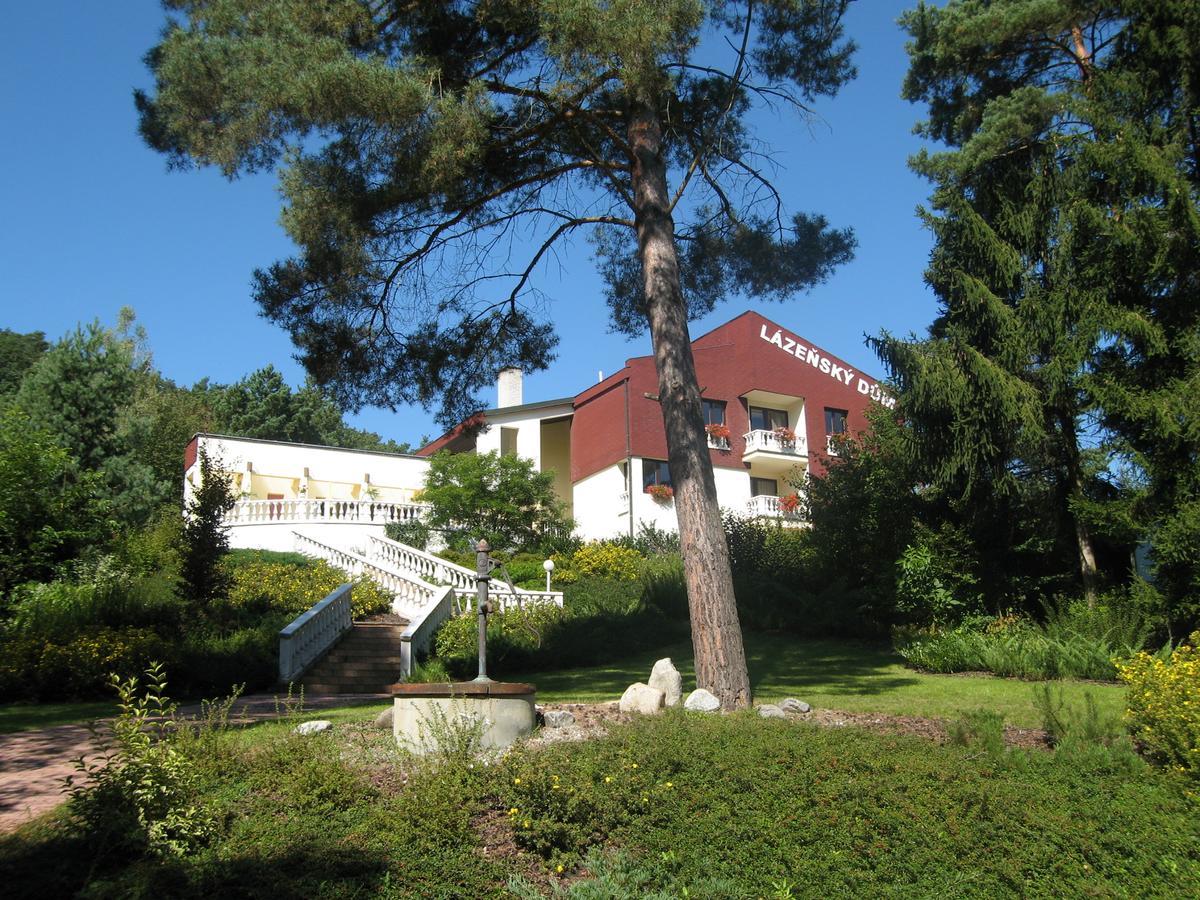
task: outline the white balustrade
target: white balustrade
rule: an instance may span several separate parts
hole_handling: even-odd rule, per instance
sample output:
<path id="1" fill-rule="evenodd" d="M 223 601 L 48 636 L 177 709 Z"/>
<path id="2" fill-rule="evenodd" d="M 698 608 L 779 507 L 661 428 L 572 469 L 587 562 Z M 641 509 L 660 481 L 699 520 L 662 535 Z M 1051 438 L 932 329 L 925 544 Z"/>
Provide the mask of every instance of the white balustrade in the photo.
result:
<path id="1" fill-rule="evenodd" d="M 758 495 L 750 498 L 746 507 L 748 515 L 755 517 L 761 517 L 780 518 L 798 521 L 803 520 L 803 515 L 799 508 L 788 511 L 781 503 L 781 498 L 773 495 Z"/>
<path id="2" fill-rule="evenodd" d="M 351 610 L 352 585 L 348 583 L 342 585 L 301 615 L 280 631 L 279 675 L 281 684 L 291 682 L 298 677 L 347 631 L 352 627 Z"/>
<path id="3" fill-rule="evenodd" d="M 744 435 L 745 443 L 745 454 L 758 451 L 801 456 L 807 455 L 807 446 L 805 436 L 797 434 L 792 440 L 786 440 L 780 435 L 774 431 L 766 430 L 752 430 Z"/>
<path id="4" fill-rule="evenodd" d="M 231 525 L 286 523 L 343 523 L 384 524 L 417 520 L 423 516 L 429 505 L 420 503 L 367 500 L 300 499 L 248 500 L 237 500 L 225 518 L 225 523 Z"/>
<path id="5" fill-rule="evenodd" d="M 395 570 L 412 571 L 424 579 L 453 586 L 461 608 L 472 610 L 477 590 L 475 571 L 407 545 L 389 539 L 371 536 L 369 553 Z M 489 586 L 489 596 L 498 608 L 506 609 L 527 603 L 549 602 L 561 607 L 563 603 L 563 592 L 530 590 L 521 588 L 512 588 L 498 576 L 498 572 L 492 576 Z"/>
<path id="6" fill-rule="evenodd" d="M 354 576 L 365 575 L 394 597 L 394 610 L 410 617 L 427 607 L 437 599 L 442 592 L 438 587 L 417 576 L 394 570 L 357 554 L 336 548 L 297 532 L 293 532 L 298 552 L 323 559 Z"/>

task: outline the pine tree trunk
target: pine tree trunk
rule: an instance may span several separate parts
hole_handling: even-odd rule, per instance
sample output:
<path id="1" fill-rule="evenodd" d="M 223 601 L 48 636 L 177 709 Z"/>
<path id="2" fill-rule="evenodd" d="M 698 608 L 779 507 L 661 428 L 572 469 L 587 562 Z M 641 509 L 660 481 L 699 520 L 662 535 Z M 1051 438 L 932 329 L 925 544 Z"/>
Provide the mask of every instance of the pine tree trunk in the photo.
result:
<path id="1" fill-rule="evenodd" d="M 654 109 L 642 105 L 631 112 L 627 135 L 634 155 L 632 175 L 639 254 L 643 269 L 645 310 L 651 332 L 689 603 L 697 685 L 712 692 L 726 709 L 749 706 L 751 698 L 745 655 L 734 595 L 728 553 L 702 421 L 701 401 L 680 285 L 678 263 L 662 147 L 661 123 Z"/>
<path id="2" fill-rule="evenodd" d="M 1079 504 L 1083 499 L 1083 480 L 1078 441 L 1073 416 L 1060 412 L 1059 417 L 1065 445 L 1068 503 L 1068 515 L 1073 519 L 1084 596 L 1089 608 L 1094 607 L 1098 598 L 1099 577 L 1093 541 L 1090 531 L 1077 512 L 1069 508 Z"/>

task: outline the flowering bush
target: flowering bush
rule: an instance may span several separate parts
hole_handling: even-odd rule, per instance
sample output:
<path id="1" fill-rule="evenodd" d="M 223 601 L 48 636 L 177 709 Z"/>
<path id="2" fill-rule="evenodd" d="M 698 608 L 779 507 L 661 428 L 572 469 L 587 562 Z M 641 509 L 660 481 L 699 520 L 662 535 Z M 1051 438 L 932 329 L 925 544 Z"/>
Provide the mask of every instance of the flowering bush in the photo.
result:
<path id="1" fill-rule="evenodd" d="M 717 441 L 728 440 L 731 436 L 731 431 L 727 425 L 719 423 L 707 424 L 705 429 L 709 437 Z"/>
<path id="2" fill-rule="evenodd" d="M 1118 674 L 1128 685 L 1126 719 L 1135 737 L 1153 754 L 1179 770 L 1200 777 L 1200 631 L 1192 634 L 1187 644 L 1178 647 L 1167 661 L 1142 652 L 1123 663 L 1117 663 Z"/>
<path id="3" fill-rule="evenodd" d="M 665 503 L 673 497 L 673 490 L 672 486 L 663 484 L 653 484 L 646 487 L 646 492 L 656 501 Z"/>
<path id="4" fill-rule="evenodd" d="M 586 544 L 574 553 L 570 564 L 579 576 L 632 581 L 639 577 L 640 554 L 634 549 L 608 541 L 599 541 Z"/>
<path id="5" fill-rule="evenodd" d="M 0 645 L 0 697 L 36 698 L 42 700 L 81 697 L 100 693 L 108 683 L 110 672 L 124 678 L 144 669 L 151 659 L 163 656 L 167 649 L 162 639 L 151 630 L 140 628 L 122 629 L 101 628 L 65 641 L 52 641 L 33 636 L 17 637 Z"/>
<path id="6" fill-rule="evenodd" d="M 356 619 L 390 608 L 391 598 L 365 575 L 351 580 L 345 572 L 323 561 L 313 561 L 305 565 L 274 562 L 253 562 L 241 565 L 233 572 L 232 584 L 228 597 L 229 612 L 234 619 L 251 621 L 261 613 L 269 611 L 297 615 L 310 608 L 346 581 L 352 581 L 352 614 Z"/>

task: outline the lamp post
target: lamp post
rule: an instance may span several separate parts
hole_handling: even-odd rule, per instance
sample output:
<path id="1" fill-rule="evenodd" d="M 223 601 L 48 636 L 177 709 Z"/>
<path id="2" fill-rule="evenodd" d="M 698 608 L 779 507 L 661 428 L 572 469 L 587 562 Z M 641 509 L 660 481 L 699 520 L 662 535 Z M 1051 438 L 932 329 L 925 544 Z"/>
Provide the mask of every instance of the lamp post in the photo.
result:
<path id="1" fill-rule="evenodd" d="M 488 589 L 493 563 L 489 556 L 490 548 L 486 540 L 482 539 L 477 543 L 477 568 L 476 573 L 477 595 L 478 651 L 478 675 L 475 682 L 488 682 L 492 680 L 487 676 L 486 656 L 486 640 L 487 616 L 490 611 L 490 604 L 488 600 Z"/>
<path id="2" fill-rule="evenodd" d="M 551 592 L 551 575 L 556 566 L 552 559 L 546 559 L 543 564 L 543 567 L 546 573 L 546 591 Z"/>

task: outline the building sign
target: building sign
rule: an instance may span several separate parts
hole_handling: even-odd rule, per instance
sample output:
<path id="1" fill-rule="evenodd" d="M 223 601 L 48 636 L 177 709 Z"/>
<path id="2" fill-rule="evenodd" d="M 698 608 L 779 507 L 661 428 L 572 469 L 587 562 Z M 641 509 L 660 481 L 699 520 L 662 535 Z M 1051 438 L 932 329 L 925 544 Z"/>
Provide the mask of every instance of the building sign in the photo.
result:
<path id="1" fill-rule="evenodd" d="M 779 329 L 770 334 L 765 323 L 761 328 L 760 335 L 761 339 L 777 347 L 785 353 L 812 366 L 822 373 L 848 386 L 855 385 L 858 393 L 871 398 L 889 409 L 895 408 L 896 399 L 886 392 L 873 380 L 860 375 L 853 370 L 824 355 L 817 349 L 808 347 Z"/>

